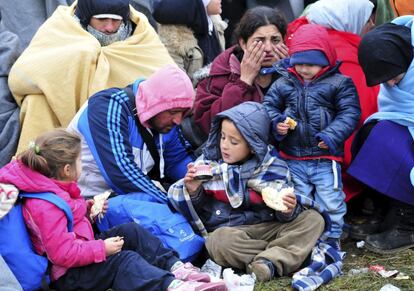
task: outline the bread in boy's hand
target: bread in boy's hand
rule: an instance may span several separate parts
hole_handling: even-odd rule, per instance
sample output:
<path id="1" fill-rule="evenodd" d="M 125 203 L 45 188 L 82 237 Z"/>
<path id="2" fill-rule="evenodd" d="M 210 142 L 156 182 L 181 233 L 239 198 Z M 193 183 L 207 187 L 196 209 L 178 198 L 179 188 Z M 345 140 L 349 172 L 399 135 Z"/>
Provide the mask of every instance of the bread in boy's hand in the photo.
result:
<path id="1" fill-rule="evenodd" d="M 293 119 L 289 117 L 287 117 L 284 122 L 284 123 L 289 125 L 289 129 L 292 130 L 294 130 L 297 124 L 297 122 Z"/>
<path id="2" fill-rule="evenodd" d="M 293 187 L 282 188 L 282 189 L 278 191 L 277 189 L 270 187 L 265 187 L 262 191 L 262 197 L 266 205 L 271 208 L 277 211 L 287 211 L 288 209 L 286 205 L 284 204 L 283 199 L 284 196 L 289 193 L 293 193 L 294 190 Z"/>

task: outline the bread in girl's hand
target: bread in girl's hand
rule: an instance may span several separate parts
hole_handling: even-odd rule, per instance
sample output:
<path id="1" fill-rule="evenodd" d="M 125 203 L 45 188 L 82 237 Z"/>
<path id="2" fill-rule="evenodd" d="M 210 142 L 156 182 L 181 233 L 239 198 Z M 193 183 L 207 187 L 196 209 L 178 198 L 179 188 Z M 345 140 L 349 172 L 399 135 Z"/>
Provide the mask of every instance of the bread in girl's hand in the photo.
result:
<path id="1" fill-rule="evenodd" d="M 281 188 L 283 189 L 278 190 L 274 188 L 270 187 L 265 187 L 262 191 L 262 197 L 266 205 L 271 208 L 277 211 L 286 211 L 288 210 L 287 206 L 283 203 L 283 198 L 286 194 L 293 193 L 294 190 L 293 187 Z"/>
<path id="2" fill-rule="evenodd" d="M 293 119 L 289 117 L 287 117 L 284 122 L 284 123 L 289 125 L 289 129 L 292 130 L 294 130 L 297 124 L 297 122 Z"/>
<path id="3" fill-rule="evenodd" d="M 102 212 L 105 201 L 107 200 L 111 193 L 111 191 L 109 190 L 103 193 L 96 195 L 93 197 L 94 203 L 91 208 L 90 215 L 91 219 L 95 218 L 97 215 L 99 219 L 103 217 Z"/>

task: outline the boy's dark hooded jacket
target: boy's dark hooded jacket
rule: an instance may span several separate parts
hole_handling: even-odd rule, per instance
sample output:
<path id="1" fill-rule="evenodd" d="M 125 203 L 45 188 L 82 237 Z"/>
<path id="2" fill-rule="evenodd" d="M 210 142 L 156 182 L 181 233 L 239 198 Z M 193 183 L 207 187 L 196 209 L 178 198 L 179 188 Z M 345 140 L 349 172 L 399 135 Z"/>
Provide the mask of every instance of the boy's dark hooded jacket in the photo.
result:
<path id="1" fill-rule="evenodd" d="M 330 65 L 324 68 L 313 80 L 306 84 L 289 65 L 289 58 L 275 64 L 272 69 L 282 76 L 271 86 L 264 99 L 264 104 L 272 120 L 272 129 L 275 134 L 276 139 L 280 141 L 280 150 L 288 155 L 296 157 L 331 156 L 343 156 L 344 141 L 351 135 L 357 124 L 360 116 L 360 106 L 357 92 L 352 79 L 339 73 L 338 69 L 340 65 L 336 60 L 335 50 L 329 45 L 329 37 L 326 29 L 318 25 L 311 24 L 300 27 L 293 36 L 290 53 L 308 50 L 321 50 L 326 56 Z M 281 136 L 276 133 L 276 124 L 284 121 L 287 117 L 294 119 L 297 123 L 296 129 L 289 131 L 287 135 Z M 330 150 L 321 149 L 317 146 L 320 141 L 324 141 Z"/>
<path id="2" fill-rule="evenodd" d="M 274 183 L 286 183 L 289 179 L 289 172 L 286 163 L 278 157 L 277 152 L 273 147 L 268 145 L 270 122 L 267 112 L 262 104 L 254 102 L 246 102 L 218 114 L 215 118 L 202 156 L 196 162 L 209 163 L 213 168 L 213 179 L 204 183 L 196 197 L 192 197 L 190 202 L 182 180 L 171 186 L 168 193 L 169 198 L 175 208 L 183 213 L 191 221 L 202 220 L 202 228 L 199 222 L 195 223 L 201 231 L 205 227 L 209 232 L 223 226 L 251 225 L 263 222 L 276 220 L 284 222 L 293 220 L 301 210 L 298 206 L 290 216 L 267 207 L 261 198 L 260 190 L 264 187 Z M 224 118 L 232 121 L 238 130 L 245 139 L 254 153 L 247 161 L 239 164 L 227 164 L 223 162 L 220 149 L 221 123 Z M 228 181 L 225 181 L 224 176 L 228 176 Z"/>

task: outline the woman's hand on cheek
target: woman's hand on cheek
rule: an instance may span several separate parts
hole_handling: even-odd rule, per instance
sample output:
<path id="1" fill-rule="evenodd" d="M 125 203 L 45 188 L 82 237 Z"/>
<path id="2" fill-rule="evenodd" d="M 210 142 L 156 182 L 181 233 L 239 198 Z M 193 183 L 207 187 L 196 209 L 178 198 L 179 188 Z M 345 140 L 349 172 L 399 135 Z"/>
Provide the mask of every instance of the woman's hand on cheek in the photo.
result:
<path id="1" fill-rule="evenodd" d="M 275 57 L 279 60 L 283 59 L 289 56 L 289 53 L 288 48 L 284 43 L 280 43 L 275 46 L 274 47 L 275 53 Z"/>
<path id="2" fill-rule="evenodd" d="M 261 65 L 264 59 L 266 54 L 264 51 L 264 46 L 262 42 L 254 41 L 251 46 L 247 48 L 244 52 L 243 58 L 241 64 L 241 72 L 240 79 L 248 85 L 252 85 L 259 72 L 261 68 Z"/>

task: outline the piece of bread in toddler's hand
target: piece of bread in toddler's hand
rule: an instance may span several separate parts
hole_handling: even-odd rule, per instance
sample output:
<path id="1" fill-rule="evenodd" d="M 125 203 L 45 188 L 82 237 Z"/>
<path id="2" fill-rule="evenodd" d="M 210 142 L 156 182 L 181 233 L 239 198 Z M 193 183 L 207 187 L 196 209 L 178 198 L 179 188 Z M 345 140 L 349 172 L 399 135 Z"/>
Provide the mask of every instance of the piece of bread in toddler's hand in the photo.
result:
<path id="1" fill-rule="evenodd" d="M 289 193 L 293 193 L 294 190 L 293 187 L 282 188 L 282 189 L 278 191 L 277 189 L 270 187 L 265 187 L 262 191 L 262 197 L 266 205 L 271 208 L 277 211 L 287 211 L 288 209 L 286 205 L 284 204 L 283 199 L 284 196 Z"/>
<path id="2" fill-rule="evenodd" d="M 93 197 L 94 203 L 91 208 L 90 214 L 90 218 L 93 220 L 97 215 L 99 219 L 103 217 L 102 212 L 104 204 L 104 203 L 108 198 L 112 192 L 109 190 L 103 193 L 96 195 Z"/>
<path id="3" fill-rule="evenodd" d="M 292 130 L 294 130 L 297 124 L 297 122 L 293 119 L 289 117 L 287 117 L 284 122 L 284 123 L 289 125 L 289 129 Z"/>

